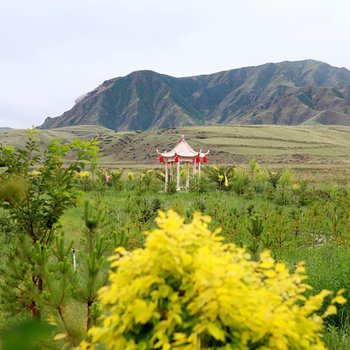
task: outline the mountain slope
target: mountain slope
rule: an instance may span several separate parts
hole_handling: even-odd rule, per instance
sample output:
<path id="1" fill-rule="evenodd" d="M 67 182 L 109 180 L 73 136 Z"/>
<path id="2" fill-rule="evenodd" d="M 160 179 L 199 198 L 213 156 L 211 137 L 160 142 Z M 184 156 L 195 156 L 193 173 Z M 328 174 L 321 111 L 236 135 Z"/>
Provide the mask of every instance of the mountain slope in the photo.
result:
<path id="1" fill-rule="evenodd" d="M 149 71 L 137 71 L 126 76 L 108 80 L 81 99 L 73 108 L 57 118 L 47 118 L 41 128 L 50 128 L 74 125 L 100 125 L 115 130 L 144 130 L 192 125 L 219 124 L 279 124 L 288 125 L 311 124 L 331 124 L 350 125 L 350 71 L 344 68 L 337 68 L 318 61 L 307 60 L 295 62 L 270 63 L 254 67 L 248 67 L 221 72 L 213 74 L 181 78 L 177 78 Z"/>

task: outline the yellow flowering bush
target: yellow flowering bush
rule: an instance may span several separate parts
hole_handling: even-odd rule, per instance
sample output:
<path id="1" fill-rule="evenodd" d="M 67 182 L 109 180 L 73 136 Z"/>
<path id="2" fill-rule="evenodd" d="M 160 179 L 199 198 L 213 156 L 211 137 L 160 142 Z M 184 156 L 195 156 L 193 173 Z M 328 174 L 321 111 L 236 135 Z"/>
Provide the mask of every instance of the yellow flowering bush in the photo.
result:
<path id="1" fill-rule="evenodd" d="M 231 244 L 224 244 L 218 230 L 212 232 L 208 229 L 209 217 L 196 213 L 192 222 L 187 225 L 179 215 L 172 211 L 166 213 L 160 212 L 157 219 L 158 228 L 147 234 L 145 248 L 129 252 L 117 247 L 116 254 L 110 259 L 112 270 L 109 277 L 109 285 L 99 290 L 99 298 L 102 314 L 99 326 L 92 328 L 89 333 L 90 340 L 82 342 L 81 349 L 99 349 L 101 344 L 104 349 L 130 350 L 135 349 L 247 349 L 277 350 L 298 349 L 325 349 L 321 337 L 323 318 L 336 312 L 335 303 L 345 303 L 342 291 L 334 298 L 324 314 L 320 316 L 314 313 L 321 308 L 325 297 L 332 293 L 325 290 L 317 295 L 306 298 L 303 293 L 311 288 L 305 282 L 304 267 L 300 264 L 295 273 L 291 275 L 283 264 L 275 262 L 268 252 L 262 253 L 258 262 L 252 261 L 246 251 Z"/>
<path id="2" fill-rule="evenodd" d="M 81 180 L 89 178 L 90 175 L 88 171 L 80 171 L 82 172 L 77 172 L 74 174 L 75 178 Z"/>
<path id="3" fill-rule="evenodd" d="M 295 191 L 295 192 L 300 190 L 301 189 L 301 185 L 298 183 L 294 183 L 292 186 L 292 190 Z"/>
<path id="4" fill-rule="evenodd" d="M 282 172 L 268 171 L 268 175 L 267 179 L 273 187 L 274 188 L 276 188 L 279 181 L 282 175 Z"/>
<path id="5" fill-rule="evenodd" d="M 123 172 L 124 171 L 118 170 L 114 170 L 112 171 L 111 171 L 109 175 L 111 176 L 109 177 L 113 177 L 118 179 L 122 176 Z"/>
<path id="6" fill-rule="evenodd" d="M 111 171 L 105 172 L 104 176 L 102 176 L 102 183 L 104 182 L 109 186 L 111 186 L 118 190 L 120 190 L 123 188 L 123 184 L 122 179 L 123 171 L 121 170 L 113 170 Z"/>
<path id="7" fill-rule="evenodd" d="M 145 191 L 150 190 L 150 189 L 154 182 L 157 176 L 157 172 L 156 172 L 151 169 L 150 169 L 145 172 L 143 172 L 140 176 L 140 180 L 138 184 L 139 190 L 141 191 Z"/>
<path id="8" fill-rule="evenodd" d="M 40 175 L 42 173 L 40 171 L 36 170 L 32 170 L 29 175 L 33 177 L 36 177 Z"/>

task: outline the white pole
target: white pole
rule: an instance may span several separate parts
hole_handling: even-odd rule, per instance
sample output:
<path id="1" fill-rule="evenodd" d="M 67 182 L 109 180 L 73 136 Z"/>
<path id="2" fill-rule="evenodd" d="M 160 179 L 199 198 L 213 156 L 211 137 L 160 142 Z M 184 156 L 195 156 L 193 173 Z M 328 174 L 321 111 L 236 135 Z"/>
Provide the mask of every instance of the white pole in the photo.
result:
<path id="1" fill-rule="evenodd" d="M 177 185 L 176 190 L 179 191 L 180 191 L 180 160 L 179 158 L 177 165 Z"/>
<path id="2" fill-rule="evenodd" d="M 196 175 L 196 158 L 194 158 L 193 161 L 193 177 L 197 176 Z"/>
<path id="3" fill-rule="evenodd" d="M 168 182 L 168 161 L 169 160 L 165 159 L 165 187 L 164 191 L 167 192 Z"/>
<path id="4" fill-rule="evenodd" d="M 186 191 L 190 190 L 189 189 L 189 164 L 187 161 L 186 168 Z"/>
<path id="5" fill-rule="evenodd" d="M 200 173 L 201 163 L 201 159 L 199 154 L 198 172 L 198 176 L 200 179 Z M 202 153 L 202 149 L 200 149 L 200 155 Z"/>
<path id="6" fill-rule="evenodd" d="M 74 272 L 76 269 L 76 255 L 75 250 L 76 249 L 72 248 L 73 262 L 73 268 Z"/>

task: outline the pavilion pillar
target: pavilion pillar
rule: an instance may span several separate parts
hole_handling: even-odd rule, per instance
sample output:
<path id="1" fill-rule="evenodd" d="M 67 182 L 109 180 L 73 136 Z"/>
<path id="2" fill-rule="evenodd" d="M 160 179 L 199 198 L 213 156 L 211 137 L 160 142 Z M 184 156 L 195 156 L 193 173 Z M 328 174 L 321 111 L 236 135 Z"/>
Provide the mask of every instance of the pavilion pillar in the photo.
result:
<path id="1" fill-rule="evenodd" d="M 165 163 L 165 186 L 164 191 L 167 192 L 168 184 L 168 161 L 166 158 Z"/>
<path id="2" fill-rule="evenodd" d="M 179 191 L 180 191 L 180 158 L 179 161 L 177 163 L 177 181 L 176 190 Z"/>
<path id="3" fill-rule="evenodd" d="M 201 159 L 199 154 L 198 172 L 198 176 L 200 179 L 201 165 Z M 202 153 L 202 149 L 200 149 L 200 155 Z"/>
<path id="4" fill-rule="evenodd" d="M 196 162 L 194 157 L 193 162 L 193 177 L 197 176 L 196 175 Z"/>
<path id="5" fill-rule="evenodd" d="M 187 161 L 186 166 L 186 191 L 190 190 L 189 189 L 189 164 Z"/>

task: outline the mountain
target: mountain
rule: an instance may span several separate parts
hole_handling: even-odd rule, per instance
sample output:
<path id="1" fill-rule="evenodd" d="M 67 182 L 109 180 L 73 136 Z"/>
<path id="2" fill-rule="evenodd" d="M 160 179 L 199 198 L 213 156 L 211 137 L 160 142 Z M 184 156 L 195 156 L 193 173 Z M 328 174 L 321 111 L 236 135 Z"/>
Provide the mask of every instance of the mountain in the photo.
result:
<path id="1" fill-rule="evenodd" d="M 350 125 L 350 71 L 344 68 L 336 68 L 322 62 L 310 60 L 292 62 L 270 63 L 258 66 L 241 68 L 207 75 L 177 78 L 151 71 L 136 71 L 124 77 L 120 77 L 109 80 L 79 99 L 73 108 L 57 118 L 47 118 L 40 128 L 52 128 L 76 125 L 100 125 L 115 130 L 145 130 L 193 125 L 228 124 L 267 124 L 298 125 L 303 124 Z"/>

